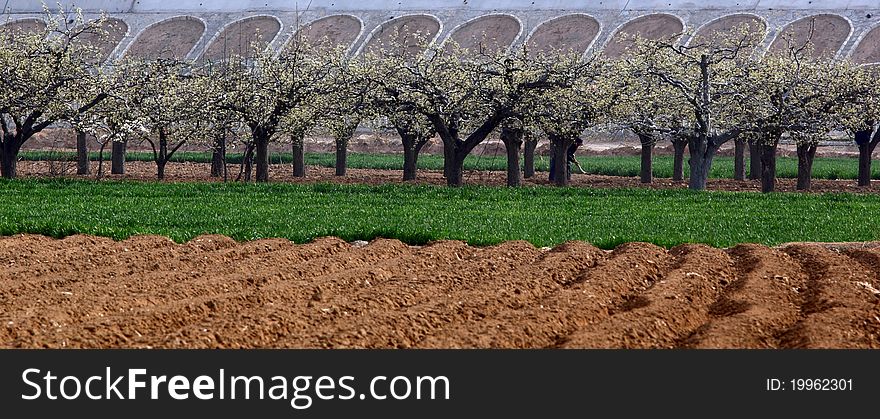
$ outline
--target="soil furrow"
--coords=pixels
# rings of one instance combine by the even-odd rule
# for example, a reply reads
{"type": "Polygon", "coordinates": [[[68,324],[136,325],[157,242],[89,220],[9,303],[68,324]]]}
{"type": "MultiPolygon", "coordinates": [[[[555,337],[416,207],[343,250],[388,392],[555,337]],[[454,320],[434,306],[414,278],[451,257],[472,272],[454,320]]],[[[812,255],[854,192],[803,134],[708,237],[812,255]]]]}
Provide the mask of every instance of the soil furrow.
{"type": "MultiPolygon", "coordinates": [[[[522,262],[532,262],[542,253],[526,242],[511,242],[462,254],[468,247],[450,242],[424,248],[397,269],[397,274],[380,283],[358,289],[353,293],[334,292],[314,304],[329,313],[344,313],[329,318],[316,328],[305,331],[287,344],[310,347],[410,347],[433,331],[447,323],[456,321],[459,316],[480,316],[480,313],[463,311],[459,312],[465,301],[470,301],[470,295],[488,287],[502,293],[519,275],[511,274],[522,262]],[[418,262],[425,259],[433,261],[428,264],[418,262]],[[443,309],[437,310],[439,304],[443,309]]],[[[291,336],[277,336],[281,342],[291,336]]],[[[485,302],[488,296],[482,295],[479,300],[485,302]]]]}
{"type": "Polygon", "coordinates": [[[683,346],[695,348],[726,348],[734,346],[745,348],[778,348],[778,336],[791,327],[799,320],[807,280],[798,263],[785,253],[761,245],[747,244],[736,246],[728,251],[736,268],[736,279],[727,286],[717,301],[710,306],[710,320],[693,334],[682,342],[683,346]]]}
{"type": "MultiPolygon", "coordinates": [[[[595,266],[589,266],[578,274],[573,280],[522,307],[510,306],[504,307],[492,316],[477,322],[467,322],[448,327],[426,340],[423,345],[429,347],[443,347],[454,346],[484,348],[540,348],[558,346],[561,340],[579,328],[606,318],[615,310],[625,310],[628,305],[638,304],[638,294],[650,287],[660,278],[663,265],[667,262],[667,251],[659,247],[643,243],[630,243],[619,246],[604,259],[600,259],[595,266]]],[[[552,273],[552,265],[547,271],[552,273]]]]}
{"type": "Polygon", "coordinates": [[[803,271],[808,274],[807,289],[803,311],[803,318],[795,325],[781,336],[781,345],[791,348],[880,348],[880,318],[878,312],[880,297],[867,287],[873,275],[865,266],[838,252],[822,246],[806,244],[795,244],[782,249],[800,263],[803,271]]]}
{"type": "MultiPolygon", "coordinates": [[[[209,265],[209,269],[200,272],[185,270],[155,272],[140,277],[127,275],[105,283],[98,283],[95,292],[82,291],[63,295],[55,301],[37,301],[37,306],[57,306],[61,309],[91,308],[90,312],[82,313],[52,309],[52,315],[48,318],[37,310],[27,310],[37,316],[32,325],[38,330],[49,330],[77,323],[75,316],[86,330],[84,337],[91,339],[93,334],[101,334],[104,329],[112,331],[114,324],[132,323],[144,317],[156,319],[159,324],[184,326],[187,319],[216,312],[224,299],[238,301],[237,306],[253,297],[254,291],[271,283],[295,278],[300,271],[314,277],[329,272],[367,265],[379,259],[361,250],[356,250],[363,255],[358,258],[345,254],[354,252],[347,243],[338,239],[321,239],[307,245],[295,246],[285,240],[250,242],[237,252],[251,257],[234,263],[209,265]],[[269,265],[275,272],[265,272],[269,265]]],[[[26,327],[27,316],[18,315],[19,328],[26,327]]],[[[142,338],[141,333],[133,328],[128,335],[142,338]]],[[[61,342],[74,343],[62,338],[61,342]]]]}
{"type": "Polygon", "coordinates": [[[684,245],[673,248],[670,252],[676,260],[672,270],[643,294],[639,307],[613,315],[600,323],[588,326],[572,334],[560,347],[569,348],[673,348],[681,338],[690,335],[709,320],[712,303],[716,301],[723,287],[734,279],[732,261],[723,251],[702,245],[684,245]]]}
{"type": "Polygon", "coordinates": [[[213,348],[542,348],[553,347],[576,348],[880,348],[880,248],[856,244],[790,244],[777,249],[745,244],[724,251],[701,245],[683,245],[670,250],[644,243],[627,243],[609,252],[577,241],[541,250],[526,242],[510,242],[486,248],[448,240],[414,248],[394,239],[351,244],[336,238],[324,238],[302,246],[278,239],[239,243],[222,236],[203,236],[180,246],[160,237],[140,236],[119,242],[88,236],[72,236],[62,240],[24,235],[0,238],[0,347],[213,348]]]}

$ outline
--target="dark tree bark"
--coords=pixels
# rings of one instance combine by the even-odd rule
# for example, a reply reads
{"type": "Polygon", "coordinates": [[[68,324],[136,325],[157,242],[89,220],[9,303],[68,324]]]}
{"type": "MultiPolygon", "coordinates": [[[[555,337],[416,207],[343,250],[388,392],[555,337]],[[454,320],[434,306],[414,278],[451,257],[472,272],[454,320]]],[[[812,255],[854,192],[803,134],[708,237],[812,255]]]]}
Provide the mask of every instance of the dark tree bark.
{"type": "Polygon", "coordinates": [[[255,138],[255,152],[256,182],[268,182],[269,178],[269,162],[268,147],[269,139],[268,136],[255,138]]]}
{"type": "Polygon", "coordinates": [[[689,189],[694,190],[705,190],[707,183],[714,155],[718,148],[718,145],[710,142],[701,134],[692,138],[688,143],[688,147],[690,156],[689,163],[690,170],[689,181],[689,189]]]}
{"type": "Polygon", "coordinates": [[[410,146],[404,146],[404,157],[403,180],[406,181],[411,181],[416,179],[417,169],[418,152],[416,147],[410,146]]]}
{"type": "Polygon", "coordinates": [[[167,162],[168,161],[161,160],[163,161],[157,161],[157,180],[161,181],[165,179],[165,170],[167,162]]]}
{"type": "Polygon", "coordinates": [[[304,143],[302,135],[292,135],[292,154],[293,176],[301,178],[305,177],[306,171],[304,153],[304,143]]]}
{"type": "Polygon", "coordinates": [[[425,115],[432,124],[443,142],[444,148],[444,173],[447,179],[447,186],[458,186],[462,185],[463,162],[473,149],[490,135],[501,123],[507,117],[502,112],[495,112],[463,140],[460,136],[458,121],[449,122],[443,119],[439,114],[425,115]]]}
{"type": "Polygon", "coordinates": [[[538,139],[528,139],[524,141],[523,164],[523,176],[527,179],[531,178],[535,176],[535,151],[537,147],[538,139]]]}
{"type": "Polygon", "coordinates": [[[7,136],[0,147],[0,174],[7,179],[14,179],[17,174],[17,163],[20,146],[17,144],[17,140],[11,136],[7,136]]]}
{"type": "Polygon", "coordinates": [[[869,121],[869,125],[872,129],[856,132],[855,139],[859,149],[859,165],[858,186],[863,187],[870,186],[871,180],[872,155],[880,141],[880,129],[875,131],[873,121],[869,121]]]}
{"type": "Polygon", "coordinates": [[[672,141],[674,154],[673,163],[673,174],[672,181],[683,181],[683,171],[684,155],[685,149],[687,145],[687,140],[676,139],[672,141]]]}
{"type": "Polygon", "coordinates": [[[812,166],[817,148],[817,144],[797,144],[798,165],[797,190],[808,190],[811,188],[812,166]]]}
{"type": "Polygon", "coordinates": [[[760,145],[762,169],[761,176],[761,180],[762,192],[767,193],[775,191],[776,175],[776,163],[777,145],[775,142],[771,145],[765,144],[760,145]]]}
{"type": "Polygon", "coordinates": [[[745,180],[745,140],[738,138],[735,141],[734,180],[741,181],[745,180]]]}
{"type": "Polygon", "coordinates": [[[100,144],[98,155],[98,164],[96,176],[99,180],[103,175],[104,157],[104,153],[107,143],[106,141],[100,144]]]}
{"type": "Polygon", "coordinates": [[[646,134],[638,134],[641,145],[641,153],[640,176],[641,183],[649,184],[653,182],[653,151],[656,143],[653,136],[646,134]]]}
{"type": "Polygon", "coordinates": [[[500,137],[505,146],[507,153],[507,186],[512,187],[517,187],[521,186],[521,173],[519,157],[523,141],[522,140],[524,132],[521,127],[510,127],[504,126],[501,131],[500,137]]]}
{"type": "Polygon", "coordinates": [[[568,171],[569,171],[568,154],[568,150],[576,139],[550,135],[552,159],[553,165],[552,171],[554,175],[552,181],[557,186],[568,186],[569,182],[568,171]]]}
{"type": "Polygon", "coordinates": [[[869,144],[862,144],[858,146],[859,150],[858,182],[858,186],[863,187],[870,186],[871,178],[872,154],[872,149],[869,144]]]}
{"type": "Polygon", "coordinates": [[[253,167],[254,153],[254,147],[252,143],[247,143],[245,147],[243,158],[241,164],[241,169],[239,174],[237,180],[242,180],[249,183],[252,178],[253,167]]]}
{"type": "Polygon", "coordinates": [[[760,179],[762,170],[761,160],[760,153],[760,145],[755,141],[751,141],[753,142],[749,142],[749,153],[750,167],[748,179],[751,180],[756,180],[760,179]]]}
{"type": "Polygon", "coordinates": [[[689,162],[690,168],[689,189],[694,190],[705,190],[715,155],[720,147],[727,141],[734,139],[739,135],[739,131],[734,130],[715,135],[710,136],[705,133],[700,133],[689,138],[688,145],[690,153],[690,158],[689,162]]]}
{"type": "Polygon", "coordinates": [[[90,166],[88,146],[86,133],[82,131],[76,131],[77,139],[77,175],[86,175],[90,174],[90,166]]]}
{"type": "Polygon", "coordinates": [[[122,141],[113,141],[111,151],[111,174],[116,174],[118,175],[125,174],[125,157],[127,145],[127,140],[122,141]]]}
{"type": "Polygon", "coordinates": [[[336,157],[335,164],[335,176],[345,176],[347,169],[347,148],[348,140],[343,140],[337,139],[335,143],[336,143],[335,157],[336,157]]]}
{"type": "Polygon", "coordinates": [[[219,133],[215,139],[212,151],[212,156],[211,177],[226,177],[226,150],[227,140],[225,130],[223,133],[219,133]]]}
{"type": "Polygon", "coordinates": [[[443,149],[444,155],[444,176],[447,180],[448,185],[450,183],[449,179],[451,175],[453,161],[455,158],[455,147],[448,145],[445,140],[443,149]]]}
{"type": "Polygon", "coordinates": [[[425,144],[429,141],[430,137],[421,137],[406,130],[398,127],[397,130],[401,138],[404,149],[404,160],[403,181],[411,181],[416,179],[417,173],[417,163],[419,154],[425,144]]]}
{"type": "Polygon", "coordinates": [[[463,183],[463,164],[467,154],[453,150],[452,152],[447,154],[447,159],[445,159],[445,168],[447,183],[448,186],[461,186],[463,183]]]}
{"type": "Polygon", "coordinates": [[[159,129],[158,150],[156,147],[156,143],[150,141],[151,146],[153,147],[154,157],[157,167],[157,179],[161,181],[165,179],[165,169],[168,163],[173,156],[185,143],[185,141],[181,141],[169,148],[169,143],[167,134],[164,129],[159,129]]]}

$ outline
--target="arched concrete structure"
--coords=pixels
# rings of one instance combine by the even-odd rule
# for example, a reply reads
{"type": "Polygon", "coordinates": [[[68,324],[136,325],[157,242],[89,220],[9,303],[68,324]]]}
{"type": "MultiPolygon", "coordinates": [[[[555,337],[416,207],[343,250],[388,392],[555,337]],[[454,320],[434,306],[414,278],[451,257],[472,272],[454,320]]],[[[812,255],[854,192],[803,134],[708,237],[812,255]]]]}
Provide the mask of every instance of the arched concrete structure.
{"type": "Polygon", "coordinates": [[[527,47],[531,54],[548,53],[552,51],[565,52],[584,53],[590,48],[597,38],[601,30],[601,25],[596,19],[589,15],[581,13],[574,13],[561,16],[544,22],[535,28],[528,38],[527,47]]]}
{"type": "Polygon", "coordinates": [[[304,42],[316,48],[326,48],[331,49],[340,46],[346,46],[351,48],[363,31],[364,26],[362,21],[355,16],[342,14],[327,16],[311,22],[296,30],[290,38],[285,44],[285,49],[291,48],[298,42],[304,42]]]}
{"type": "Polygon", "coordinates": [[[774,54],[784,52],[790,48],[800,48],[809,43],[815,56],[834,56],[848,40],[852,32],[852,26],[848,20],[842,16],[831,14],[821,14],[802,18],[785,26],[770,46],[769,53],[774,54]]]}
{"type": "MultiPolygon", "coordinates": [[[[530,41],[548,48],[581,42],[567,48],[580,50],[599,49],[595,42],[601,42],[610,54],[617,55],[622,48],[614,38],[630,29],[621,27],[640,16],[671,15],[680,17],[689,29],[698,28],[699,37],[718,30],[741,18],[763,22],[764,27],[799,33],[798,27],[810,16],[836,15],[846,19],[853,28],[850,39],[843,43],[838,56],[870,61],[880,59],[871,57],[880,36],[871,31],[880,17],[880,2],[876,0],[714,0],[708,3],[689,0],[610,0],[595,2],[568,0],[506,0],[502,2],[485,0],[307,0],[173,0],[59,0],[65,8],[81,7],[87,17],[95,18],[102,10],[129,23],[131,33],[122,40],[127,46],[132,38],[137,45],[128,46],[132,55],[156,55],[163,50],[168,55],[196,57],[208,48],[220,48],[214,41],[230,24],[255,15],[272,16],[280,21],[285,42],[272,43],[273,48],[285,45],[295,31],[282,28],[295,22],[315,22],[327,16],[351,15],[363,22],[366,35],[355,39],[354,46],[363,52],[372,37],[377,45],[399,18],[406,16],[428,16],[435,21],[427,28],[431,39],[474,39],[465,33],[484,23],[484,16],[508,15],[520,21],[526,29],[514,42],[530,41]],[[186,15],[201,21],[208,32],[185,42],[186,47],[166,42],[189,37],[193,28],[162,26],[165,33],[157,35],[154,23],[186,15]],[[572,15],[592,17],[596,22],[559,29],[572,15]],[[596,25],[602,31],[594,38],[589,35],[596,25]],[[153,38],[156,44],[145,48],[145,39],[153,38]]],[[[44,19],[41,0],[15,0],[7,3],[0,23],[38,18],[44,19]]],[[[838,39],[837,28],[826,46],[821,49],[831,51],[838,39]]],[[[775,34],[760,46],[765,47],[778,38],[775,34]]],[[[228,42],[222,41],[223,49],[229,50],[228,42]]],[[[54,9],[56,1],[52,0],[49,5],[54,9]]]]}
{"type": "Polygon", "coordinates": [[[684,32],[684,24],[681,19],[673,15],[664,13],[658,13],[638,17],[627,22],[617,29],[603,50],[603,54],[611,58],[618,58],[624,54],[628,48],[632,46],[636,37],[654,40],[673,36],[684,32]]]}
{"type": "MultiPolygon", "coordinates": [[[[749,33],[757,33],[762,41],[766,36],[768,27],[766,21],[759,16],[745,13],[737,13],[723,16],[707,23],[700,27],[688,43],[689,46],[695,46],[715,43],[744,26],[747,25],[749,33]]],[[[761,45],[759,41],[755,47],[761,45]]]]}
{"type": "Polygon", "coordinates": [[[0,22],[0,31],[8,33],[20,32],[34,33],[44,31],[47,26],[43,20],[34,18],[29,18],[25,19],[21,19],[0,22]]]}
{"type": "Polygon", "coordinates": [[[207,25],[200,19],[189,16],[179,16],[164,20],[149,26],[139,33],[123,56],[141,59],[172,58],[182,59],[187,57],[204,35],[207,25]]]}
{"type": "Polygon", "coordinates": [[[282,23],[277,17],[265,15],[258,15],[245,18],[231,23],[224,27],[210,42],[200,58],[201,61],[221,61],[233,55],[246,56],[251,55],[251,47],[255,43],[264,47],[272,43],[282,28],[282,23]]]}
{"type": "Polygon", "coordinates": [[[101,27],[106,32],[105,36],[89,32],[82,35],[81,40],[94,46],[99,49],[100,58],[97,62],[101,63],[105,62],[115,50],[125,36],[127,35],[129,28],[126,22],[120,19],[114,18],[108,18],[101,27]]]}
{"type": "Polygon", "coordinates": [[[477,17],[464,23],[455,29],[445,42],[447,50],[456,44],[460,47],[471,51],[476,50],[490,53],[509,48],[522,33],[522,25],[516,17],[506,14],[491,14],[477,17]]]}
{"type": "Polygon", "coordinates": [[[440,20],[433,16],[425,14],[412,14],[398,17],[388,21],[373,30],[361,49],[361,53],[376,53],[383,51],[410,56],[414,56],[424,51],[423,43],[432,43],[443,28],[440,20]]]}
{"type": "Polygon", "coordinates": [[[871,29],[859,42],[853,51],[851,57],[853,61],[860,64],[875,63],[880,63],[880,24],[871,29]]]}

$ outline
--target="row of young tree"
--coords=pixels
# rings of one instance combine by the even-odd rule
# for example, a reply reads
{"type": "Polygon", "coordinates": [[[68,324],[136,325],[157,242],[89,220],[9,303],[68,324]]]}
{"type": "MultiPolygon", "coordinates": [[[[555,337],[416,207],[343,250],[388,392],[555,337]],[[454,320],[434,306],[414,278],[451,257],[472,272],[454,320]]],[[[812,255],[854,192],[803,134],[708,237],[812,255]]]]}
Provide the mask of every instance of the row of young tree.
{"type": "MultiPolygon", "coordinates": [[[[150,143],[161,180],[168,162],[184,144],[203,144],[214,152],[213,176],[225,176],[227,139],[234,138],[244,147],[243,178],[269,181],[269,144],[282,141],[291,144],[294,176],[305,176],[303,138],[318,130],[332,134],[337,144],[337,175],[345,175],[347,142],[362,123],[395,130],[402,140],[405,164],[404,180],[415,179],[418,153],[431,138],[439,137],[443,142],[446,180],[450,186],[461,185],[463,161],[480,144],[497,132],[508,151],[508,185],[519,186],[521,175],[534,176],[534,151],[539,138],[549,139],[555,173],[567,173],[567,149],[588,130],[630,130],[642,143],[642,181],[651,182],[652,151],[658,143],[670,141],[675,152],[675,178],[682,180],[685,149],[689,150],[689,188],[703,190],[718,148],[732,140],[735,144],[737,180],[745,177],[745,150],[751,153],[751,175],[760,174],[764,191],[774,190],[776,147],[786,138],[796,143],[799,160],[798,189],[809,189],[812,163],[818,145],[834,130],[849,132],[860,148],[860,186],[870,183],[871,154],[879,142],[880,86],[875,68],[813,54],[809,42],[790,40],[788,49],[762,55],[757,47],[763,37],[745,27],[697,44],[687,44],[687,33],[660,39],[629,38],[626,53],[613,59],[598,53],[588,57],[563,51],[543,54],[518,47],[507,50],[488,46],[465,49],[452,45],[423,45],[416,35],[396,36],[398,44],[356,56],[326,43],[294,39],[279,52],[254,47],[245,57],[231,56],[221,62],[191,62],[177,59],[121,60],[99,65],[98,48],[84,39],[99,39],[106,21],[46,12],[47,29],[42,32],[2,32],[0,43],[0,168],[4,177],[15,178],[19,151],[26,142],[45,128],[67,124],[77,130],[80,146],[89,135],[112,149],[117,164],[127,141],[140,140],[150,143]]],[[[568,184],[568,176],[554,176],[556,185],[568,184]]]]}

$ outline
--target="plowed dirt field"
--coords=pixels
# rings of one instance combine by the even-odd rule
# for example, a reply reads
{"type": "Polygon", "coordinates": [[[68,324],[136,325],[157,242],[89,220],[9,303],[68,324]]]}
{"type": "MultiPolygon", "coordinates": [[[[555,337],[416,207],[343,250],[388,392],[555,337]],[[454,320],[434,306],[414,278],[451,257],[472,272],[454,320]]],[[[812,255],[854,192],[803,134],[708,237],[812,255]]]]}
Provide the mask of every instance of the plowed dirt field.
{"type": "Polygon", "coordinates": [[[669,250],[648,244],[628,243],[608,252],[578,241],[542,249],[525,242],[510,242],[482,249],[451,240],[414,248],[392,239],[353,244],[331,237],[300,245],[277,239],[240,243],[222,236],[203,236],[181,246],[163,237],[141,236],[119,242],[99,237],[73,236],[60,240],[31,235],[0,237],[0,347],[111,348],[686,348],[880,348],[880,244],[791,244],[775,248],[750,244],[722,250],[701,245],[682,245],[669,250]]]}

